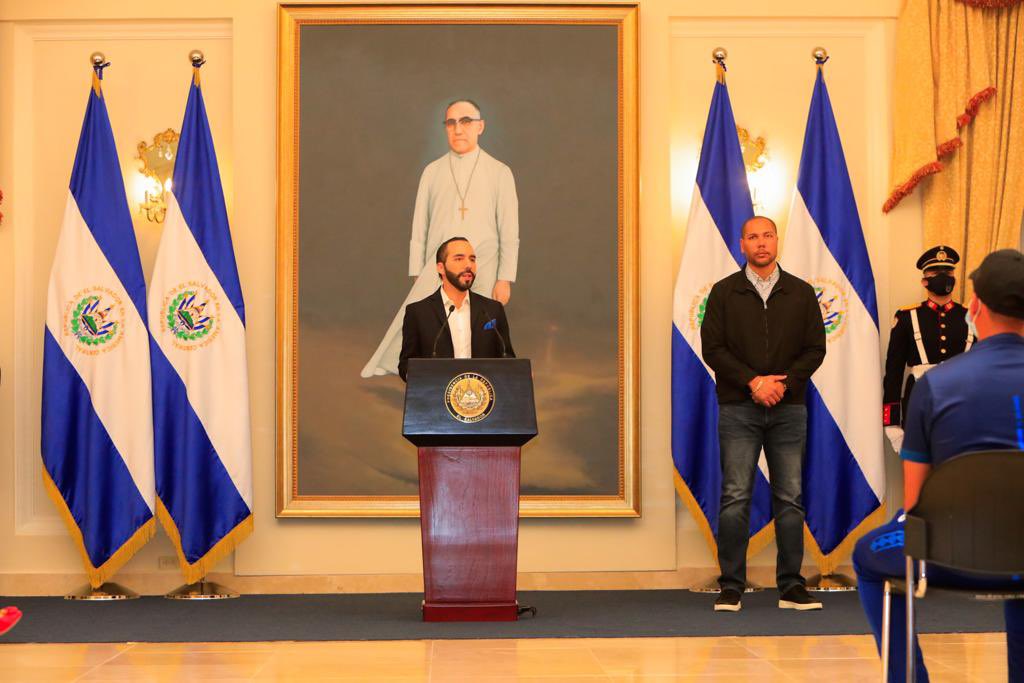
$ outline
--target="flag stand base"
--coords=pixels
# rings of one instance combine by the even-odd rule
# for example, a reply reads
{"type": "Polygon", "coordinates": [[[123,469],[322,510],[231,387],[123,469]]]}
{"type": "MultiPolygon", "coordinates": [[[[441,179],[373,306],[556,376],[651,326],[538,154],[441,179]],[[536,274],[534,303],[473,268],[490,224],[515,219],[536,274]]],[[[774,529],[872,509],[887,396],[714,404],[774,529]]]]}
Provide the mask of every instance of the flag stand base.
{"type": "Polygon", "coordinates": [[[853,591],[857,590],[857,584],[856,579],[841,573],[833,573],[824,575],[816,574],[806,581],[806,587],[808,591],[817,592],[834,592],[853,591]]]}
{"type": "MultiPolygon", "coordinates": [[[[704,583],[691,587],[689,590],[696,593],[720,593],[721,590],[717,579],[711,579],[704,583]]],[[[765,590],[764,586],[748,581],[744,593],[759,592],[765,590]]]]}
{"type": "Polygon", "coordinates": [[[237,598],[239,594],[224,586],[216,582],[208,581],[204,579],[194,583],[184,585],[164,595],[165,599],[180,600],[213,600],[237,598]]]}
{"type": "Polygon", "coordinates": [[[65,600],[106,601],[138,599],[139,594],[117,583],[107,582],[97,588],[93,588],[89,583],[64,596],[65,600]]]}

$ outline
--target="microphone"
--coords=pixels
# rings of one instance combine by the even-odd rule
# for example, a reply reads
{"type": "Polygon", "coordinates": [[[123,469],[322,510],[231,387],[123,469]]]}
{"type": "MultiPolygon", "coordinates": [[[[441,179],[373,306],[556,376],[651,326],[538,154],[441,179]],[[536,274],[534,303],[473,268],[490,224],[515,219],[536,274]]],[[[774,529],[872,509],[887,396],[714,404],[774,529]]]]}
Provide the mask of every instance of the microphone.
{"type": "Polygon", "coordinates": [[[437,346],[441,337],[445,330],[449,325],[450,317],[455,309],[455,304],[450,304],[444,323],[434,339],[431,358],[437,358],[437,346]]]}
{"type": "Polygon", "coordinates": [[[503,336],[497,326],[496,318],[493,318],[483,325],[483,330],[493,330],[496,334],[500,344],[502,358],[506,358],[508,357],[506,344],[503,336]]]}

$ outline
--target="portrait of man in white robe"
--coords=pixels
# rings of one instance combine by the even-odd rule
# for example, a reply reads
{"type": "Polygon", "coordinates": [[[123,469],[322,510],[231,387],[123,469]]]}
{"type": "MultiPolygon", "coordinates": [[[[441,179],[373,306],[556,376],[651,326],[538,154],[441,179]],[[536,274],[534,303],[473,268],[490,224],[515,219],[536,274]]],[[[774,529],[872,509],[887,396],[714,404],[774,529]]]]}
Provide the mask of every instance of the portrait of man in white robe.
{"type": "Polygon", "coordinates": [[[519,210],[514,178],[511,169],[482,149],[478,143],[486,126],[480,107],[472,100],[462,99],[449,104],[442,120],[449,147],[448,153],[425,166],[420,179],[413,215],[409,252],[409,274],[414,280],[411,288],[374,353],[361,372],[363,378],[397,373],[398,360],[402,339],[402,323],[405,306],[429,295],[439,287],[434,255],[438,246],[448,238],[461,235],[469,240],[477,254],[477,278],[471,290],[507,305],[511,297],[511,285],[516,280],[519,246],[519,210]]]}

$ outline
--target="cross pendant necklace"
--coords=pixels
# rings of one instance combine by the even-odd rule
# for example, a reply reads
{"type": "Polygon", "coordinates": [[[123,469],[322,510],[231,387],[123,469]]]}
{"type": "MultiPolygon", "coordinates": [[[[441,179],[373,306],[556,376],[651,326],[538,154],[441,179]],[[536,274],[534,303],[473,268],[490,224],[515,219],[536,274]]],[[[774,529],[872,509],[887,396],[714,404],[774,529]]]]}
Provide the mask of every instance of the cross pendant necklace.
{"type": "Polygon", "coordinates": [[[476,157],[467,182],[465,193],[460,189],[455,175],[454,166],[451,153],[449,153],[449,166],[453,182],[458,196],[460,200],[460,205],[458,209],[460,213],[460,219],[464,221],[466,212],[469,210],[465,205],[465,200],[469,190],[479,159],[481,150],[478,147],[478,152],[476,157]]]}

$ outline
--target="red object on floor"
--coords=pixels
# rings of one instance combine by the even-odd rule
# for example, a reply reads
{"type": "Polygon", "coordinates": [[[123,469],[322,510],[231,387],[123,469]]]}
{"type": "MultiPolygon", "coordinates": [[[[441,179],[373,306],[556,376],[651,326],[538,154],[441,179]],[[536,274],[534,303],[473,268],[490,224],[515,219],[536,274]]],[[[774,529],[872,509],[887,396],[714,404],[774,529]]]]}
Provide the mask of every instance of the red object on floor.
{"type": "Polygon", "coordinates": [[[22,612],[16,607],[11,606],[0,609],[0,635],[3,635],[16,625],[22,616],[22,612]]]}

